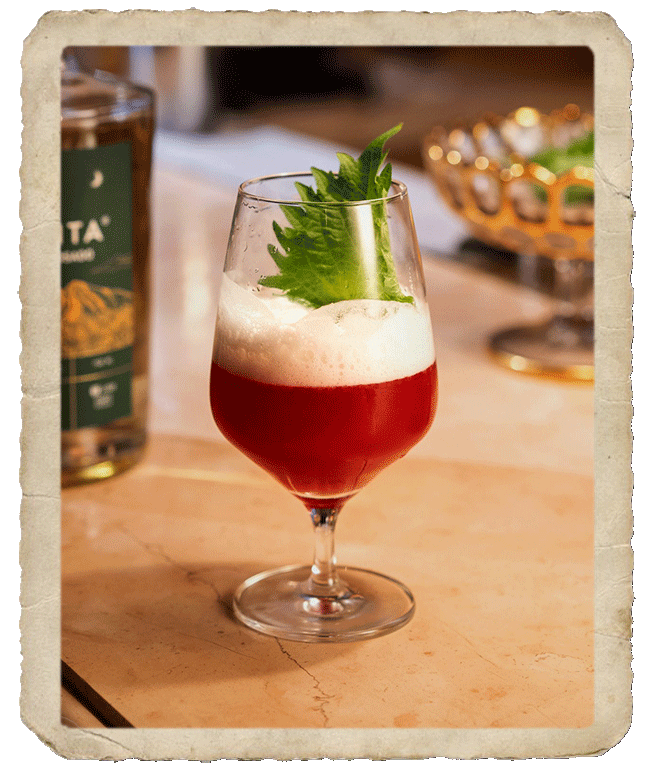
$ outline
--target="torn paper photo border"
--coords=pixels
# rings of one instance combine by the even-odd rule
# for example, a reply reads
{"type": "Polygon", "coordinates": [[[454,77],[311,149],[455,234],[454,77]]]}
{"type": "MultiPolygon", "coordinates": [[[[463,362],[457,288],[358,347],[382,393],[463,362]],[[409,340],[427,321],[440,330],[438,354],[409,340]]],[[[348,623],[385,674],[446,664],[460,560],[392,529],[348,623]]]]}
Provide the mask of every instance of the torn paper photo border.
{"type": "Polygon", "coordinates": [[[194,11],[52,12],[43,16],[25,42],[23,54],[23,136],[20,214],[23,228],[21,258],[23,428],[21,436],[21,586],[23,667],[21,713],[24,723],[58,754],[71,758],[106,759],[328,758],[551,757],[601,754],[619,742],[629,729],[632,708],[631,689],[632,520],[631,427],[632,251],[631,238],[632,125],[630,109],[632,58],[630,43],[606,13],[518,12],[386,13],[210,12],[194,11]],[[537,46],[589,46],[594,54],[595,176],[595,508],[594,723],[587,728],[477,729],[114,729],[72,729],[61,724],[60,445],[60,264],[59,260],[60,142],[59,61],[64,46],[207,45],[386,45],[437,46],[528,45],[534,38],[537,46]]]}

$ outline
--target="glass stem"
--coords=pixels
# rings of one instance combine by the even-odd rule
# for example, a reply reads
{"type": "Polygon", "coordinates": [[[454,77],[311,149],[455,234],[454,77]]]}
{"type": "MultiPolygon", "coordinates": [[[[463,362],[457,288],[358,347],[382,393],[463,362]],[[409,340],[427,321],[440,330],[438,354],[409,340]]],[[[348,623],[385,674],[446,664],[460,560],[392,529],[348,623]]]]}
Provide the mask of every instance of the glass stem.
{"type": "Polygon", "coordinates": [[[336,592],[339,588],[340,583],[336,572],[336,559],[334,549],[334,532],[339,510],[330,508],[312,508],[311,517],[315,533],[315,546],[314,559],[311,571],[310,583],[323,595],[336,592]]]}

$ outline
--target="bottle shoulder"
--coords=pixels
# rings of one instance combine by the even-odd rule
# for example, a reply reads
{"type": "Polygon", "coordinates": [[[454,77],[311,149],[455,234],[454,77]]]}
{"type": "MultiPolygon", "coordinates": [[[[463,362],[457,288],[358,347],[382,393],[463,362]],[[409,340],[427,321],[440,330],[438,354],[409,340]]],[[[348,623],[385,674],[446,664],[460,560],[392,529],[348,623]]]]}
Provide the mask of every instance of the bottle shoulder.
{"type": "Polygon", "coordinates": [[[119,80],[107,73],[97,72],[92,76],[83,72],[63,68],[61,75],[61,117],[64,125],[82,120],[122,121],[152,110],[153,94],[150,89],[124,81],[119,80]]]}

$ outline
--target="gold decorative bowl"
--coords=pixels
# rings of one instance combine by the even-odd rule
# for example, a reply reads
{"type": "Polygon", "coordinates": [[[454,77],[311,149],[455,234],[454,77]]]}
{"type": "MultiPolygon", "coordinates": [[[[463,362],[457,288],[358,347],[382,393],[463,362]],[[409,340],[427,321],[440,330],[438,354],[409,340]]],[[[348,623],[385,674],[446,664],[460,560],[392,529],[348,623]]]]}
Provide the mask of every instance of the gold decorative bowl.
{"type": "Polygon", "coordinates": [[[542,255],[552,259],[555,269],[555,295],[558,310],[550,320],[541,324],[512,328],[493,337],[490,342],[491,353],[503,364],[515,370],[567,379],[593,380],[593,312],[579,309],[579,298],[586,299],[586,263],[594,260],[594,166],[578,165],[558,175],[531,159],[542,151],[554,147],[561,149],[593,129],[593,117],[571,104],[546,116],[532,107],[522,107],[505,117],[489,116],[473,124],[434,128],[425,139],[422,152],[425,166],[448,206],[465,221],[473,235],[483,242],[523,255],[542,255]]]}

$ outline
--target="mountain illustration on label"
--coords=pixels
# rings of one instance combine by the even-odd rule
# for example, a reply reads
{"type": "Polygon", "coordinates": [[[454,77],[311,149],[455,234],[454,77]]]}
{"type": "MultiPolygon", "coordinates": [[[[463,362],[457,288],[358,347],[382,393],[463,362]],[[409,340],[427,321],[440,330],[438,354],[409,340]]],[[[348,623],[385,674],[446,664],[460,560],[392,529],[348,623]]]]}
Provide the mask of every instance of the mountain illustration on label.
{"type": "Polygon", "coordinates": [[[67,359],[93,356],[132,346],[134,338],[134,316],[133,295],[131,291],[96,285],[80,280],[72,280],[61,290],[62,324],[62,357],[67,359]]]}

